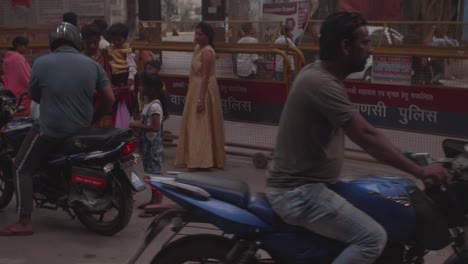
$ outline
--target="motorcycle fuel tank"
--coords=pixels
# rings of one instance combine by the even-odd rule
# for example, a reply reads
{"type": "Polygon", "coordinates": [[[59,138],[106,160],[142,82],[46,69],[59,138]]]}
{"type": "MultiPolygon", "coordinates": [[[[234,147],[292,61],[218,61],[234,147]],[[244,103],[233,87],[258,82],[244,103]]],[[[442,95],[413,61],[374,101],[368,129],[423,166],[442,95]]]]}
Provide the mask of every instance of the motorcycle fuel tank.
{"type": "Polygon", "coordinates": [[[404,242],[411,240],[414,236],[416,221],[416,212],[414,206],[411,201],[410,195],[417,187],[411,180],[404,178],[369,175],[358,179],[345,179],[330,187],[331,189],[338,193],[355,206],[369,215],[383,226],[387,232],[389,240],[393,241],[404,242]]]}

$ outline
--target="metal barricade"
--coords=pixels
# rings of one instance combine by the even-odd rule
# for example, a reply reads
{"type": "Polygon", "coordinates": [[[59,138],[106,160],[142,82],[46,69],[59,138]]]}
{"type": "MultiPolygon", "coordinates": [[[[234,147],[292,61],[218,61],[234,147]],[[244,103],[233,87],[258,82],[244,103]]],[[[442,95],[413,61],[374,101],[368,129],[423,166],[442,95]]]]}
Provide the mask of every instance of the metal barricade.
{"type": "MultiPolygon", "coordinates": [[[[442,156],[441,141],[446,138],[467,139],[468,129],[466,119],[468,112],[464,98],[468,98],[468,80],[465,76],[468,69],[468,49],[461,39],[463,27],[467,24],[447,22],[370,22],[369,32],[375,52],[363,71],[349,76],[345,83],[348,93],[359,112],[372,124],[376,126],[393,142],[403,150],[422,152],[428,152],[435,156],[442,156]],[[445,43],[437,39],[446,39],[445,43]]],[[[218,37],[215,43],[219,70],[218,78],[221,89],[230,89],[235,93],[266,89],[272,94],[278,93],[282,99],[273,98],[276,105],[285,101],[291,82],[286,69],[283,81],[272,81],[272,69],[268,65],[258,80],[237,79],[235,72],[235,55],[241,53],[256,53],[264,55],[261,64],[271,65],[273,56],[282,56],[286,64],[290,63],[287,51],[293,51],[288,45],[276,45],[272,43],[281,30],[281,24],[277,22],[259,23],[253,27],[261,31],[268,31],[270,35],[260,34],[256,36],[263,37],[258,44],[237,44],[238,39],[244,33],[238,32],[247,21],[232,22],[213,22],[218,29],[218,37]]],[[[186,32],[194,29],[195,23],[183,23],[147,22],[143,21],[141,27],[142,40],[131,42],[134,50],[145,49],[153,50],[163,62],[162,76],[166,79],[166,84],[186,88],[193,44],[193,32],[186,32]],[[165,29],[167,34],[160,35],[165,29]]],[[[257,122],[258,115],[246,112],[237,119],[233,113],[226,113],[226,140],[229,151],[240,155],[253,156],[259,152],[261,157],[259,167],[265,166],[265,159],[273,149],[277,130],[277,118],[264,122],[257,122]]],[[[310,32],[305,29],[298,46],[299,52],[295,50],[295,61],[301,63],[312,54],[316,60],[319,54],[317,31],[322,21],[309,21],[310,32]]],[[[348,141],[346,145],[348,158],[361,159],[372,161],[359,147],[348,141]]],[[[234,96],[229,103],[230,94],[226,92],[223,103],[226,110],[234,102],[237,109],[248,108],[248,101],[234,96]]],[[[33,51],[30,56],[32,60],[37,55],[36,51],[47,52],[48,43],[33,40],[30,45],[33,51]]],[[[168,120],[166,127],[176,135],[179,120],[176,114],[168,120]]],[[[5,28],[0,28],[0,49],[9,48],[10,44],[3,35],[5,28]]],[[[182,97],[172,97],[174,105],[180,101],[182,97]]],[[[282,106],[278,106],[273,115],[277,117],[282,106]]],[[[17,32],[31,32],[26,27],[17,32]]],[[[173,96],[182,96],[179,91],[173,96]]],[[[178,107],[180,113],[181,103],[178,107]]]]}

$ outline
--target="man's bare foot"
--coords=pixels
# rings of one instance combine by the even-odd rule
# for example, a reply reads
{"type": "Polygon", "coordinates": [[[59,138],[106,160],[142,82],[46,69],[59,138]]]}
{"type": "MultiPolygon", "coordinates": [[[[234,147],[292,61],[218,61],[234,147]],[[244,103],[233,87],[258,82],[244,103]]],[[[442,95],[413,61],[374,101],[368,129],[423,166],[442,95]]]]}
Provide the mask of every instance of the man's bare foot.
{"type": "Polygon", "coordinates": [[[32,224],[30,223],[23,224],[21,223],[17,223],[3,228],[0,230],[0,236],[25,236],[32,235],[33,233],[32,224]]]}

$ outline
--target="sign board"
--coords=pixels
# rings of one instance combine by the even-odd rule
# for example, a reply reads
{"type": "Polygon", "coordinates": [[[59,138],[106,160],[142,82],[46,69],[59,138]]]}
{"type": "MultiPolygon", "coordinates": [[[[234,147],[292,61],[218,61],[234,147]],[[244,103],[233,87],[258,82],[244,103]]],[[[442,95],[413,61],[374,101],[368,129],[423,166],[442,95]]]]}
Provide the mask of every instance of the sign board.
{"type": "Polygon", "coordinates": [[[427,88],[397,85],[378,84],[346,82],[347,92],[356,109],[373,125],[384,128],[405,130],[419,133],[436,134],[448,136],[468,138],[468,124],[467,120],[468,112],[468,106],[465,99],[468,98],[468,90],[464,89],[444,87],[442,88],[427,88]]]}
{"type": "Polygon", "coordinates": [[[412,58],[409,56],[395,56],[377,55],[373,55],[372,76],[372,83],[388,84],[401,85],[411,85],[412,63],[412,58]]]}
{"type": "MultiPolygon", "coordinates": [[[[278,82],[265,82],[237,79],[229,79],[218,79],[218,84],[222,101],[222,109],[225,120],[243,121],[270,124],[278,124],[282,109],[287,97],[288,92],[287,84],[278,82]]],[[[169,112],[173,114],[182,114],[185,103],[185,98],[189,84],[189,78],[182,76],[170,76],[162,75],[162,79],[165,83],[166,89],[169,95],[168,106],[169,112]]]]}

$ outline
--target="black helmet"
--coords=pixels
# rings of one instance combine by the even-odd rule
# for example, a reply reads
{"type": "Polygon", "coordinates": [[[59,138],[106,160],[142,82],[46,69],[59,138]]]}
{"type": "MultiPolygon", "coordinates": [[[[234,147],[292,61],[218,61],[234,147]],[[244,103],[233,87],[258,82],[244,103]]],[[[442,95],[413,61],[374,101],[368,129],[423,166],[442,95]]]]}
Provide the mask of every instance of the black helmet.
{"type": "Polygon", "coordinates": [[[80,51],[82,46],[82,39],[81,35],[78,30],[75,26],[69,23],[65,22],[61,22],[57,27],[55,31],[51,32],[49,39],[49,45],[51,50],[53,51],[59,47],[59,46],[64,44],[69,45],[80,51]]]}

